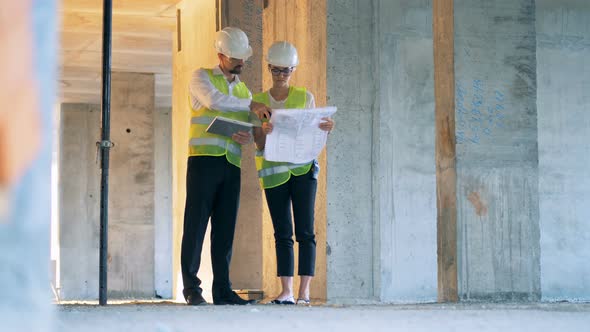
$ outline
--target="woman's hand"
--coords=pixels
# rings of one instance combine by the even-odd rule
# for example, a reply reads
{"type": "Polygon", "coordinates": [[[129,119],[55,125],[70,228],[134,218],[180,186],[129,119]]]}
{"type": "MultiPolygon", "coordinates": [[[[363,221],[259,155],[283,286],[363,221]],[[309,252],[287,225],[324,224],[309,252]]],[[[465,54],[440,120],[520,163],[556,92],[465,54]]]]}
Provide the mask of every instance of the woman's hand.
{"type": "Polygon", "coordinates": [[[273,127],[272,123],[268,122],[264,122],[262,125],[262,130],[265,135],[267,135],[271,133],[273,129],[273,127]]]}
{"type": "Polygon", "coordinates": [[[325,117],[321,119],[325,121],[324,122],[320,122],[319,127],[321,130],[329,132],[333,129],[334,125],[334,121],[330,118],[329,117],[325,117]]]}

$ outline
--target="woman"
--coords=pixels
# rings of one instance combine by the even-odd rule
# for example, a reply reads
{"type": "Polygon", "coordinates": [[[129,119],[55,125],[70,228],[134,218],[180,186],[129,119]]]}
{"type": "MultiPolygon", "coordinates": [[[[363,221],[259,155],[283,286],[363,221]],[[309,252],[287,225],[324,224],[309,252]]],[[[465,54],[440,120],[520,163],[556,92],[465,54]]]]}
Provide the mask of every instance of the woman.
{"type": "MultiPolygon", "coordinates": [[[[272,123],[265,121],[261,128],[256,128],[255,135],[257,150],[256,163],[261,185],[264,189],[273,224],[277,259],[277,274],[281,281],[282,291],[271,304],[309,304],[309,288],[315,269],[316,246],[314,228],[314,209],[319,167],[316,160],[297,165],[285,162],[271,162],[264,159],[263,154],[267,135],[273,131],[272,123]],[[299,255],[298,274],[301,278],[297,301],[295,301],[293,290],[294,260],[293,245],[293,225],[291,217],[291,203],[293,208],[296,240],[299,246],[299,255]],[[285,164],[290,167],[277,167],[285,164]]],[[[267,105],[272,109],[305,108],[315,108],[314,96],[304,88],[289,86],[289,80],[298,63],[298,56],[295,47],[286,41],[275,42],[270,48],[266,57],[273,84],[269,90],[253,96],[253,100],[267,105]]],[[[334,126],[333,119],[323,118],[318,128],[329,132],[334,126]]]]}

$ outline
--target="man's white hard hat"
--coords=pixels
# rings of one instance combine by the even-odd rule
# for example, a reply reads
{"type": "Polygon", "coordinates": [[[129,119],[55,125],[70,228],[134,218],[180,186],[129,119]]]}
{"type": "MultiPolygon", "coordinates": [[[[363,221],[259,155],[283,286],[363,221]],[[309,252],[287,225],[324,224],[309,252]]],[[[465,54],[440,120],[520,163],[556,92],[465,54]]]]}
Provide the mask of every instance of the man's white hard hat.
{"type": "Polygon", "coordinates": [[[253,52],[248,40],[247,36],[241,29],[233,27],[227,27],[217,32],[215,40],[215,48],[217,52],[225,55],[231,58],[246,60],[251,56],[253,52]]]}

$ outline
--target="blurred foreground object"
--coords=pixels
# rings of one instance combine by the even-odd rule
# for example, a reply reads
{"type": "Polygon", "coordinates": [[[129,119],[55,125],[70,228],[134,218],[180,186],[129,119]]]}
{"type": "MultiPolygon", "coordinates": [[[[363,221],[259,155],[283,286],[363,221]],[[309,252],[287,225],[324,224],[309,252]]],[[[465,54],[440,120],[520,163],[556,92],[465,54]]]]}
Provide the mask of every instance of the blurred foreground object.
{"type": "Polygon", "coordinates": [[[40,138],[37,84],[34,78],[32,20],[30,0],[24,1],[3,1],[0,5],[0,44],[2,48],[0,55],[0,125],[0,221],[5,220],[8,212],[8,188],[18,180],[38,152],[40,138]]]}
{"type": "Polygon", "coordinates": [[[49,273],[51,202],[51,162],[53,115],[56,98],[57,44],[57,19],[58,13],[55,0],[20,0],[16,1],[0,1],[0,190],[4,192],[1,204],[5,205],[5,213],[0,219],[0,281],[3,288],[0,298],[0,331],[20,332],[53,331],[52,298],[49,273]]]}

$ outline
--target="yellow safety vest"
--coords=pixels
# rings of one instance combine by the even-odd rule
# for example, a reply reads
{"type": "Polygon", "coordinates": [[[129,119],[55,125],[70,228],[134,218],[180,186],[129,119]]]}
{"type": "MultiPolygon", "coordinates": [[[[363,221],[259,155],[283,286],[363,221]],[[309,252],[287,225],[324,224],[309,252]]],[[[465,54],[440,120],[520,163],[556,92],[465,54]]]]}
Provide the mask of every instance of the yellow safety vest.
{"type": "MultiPolygon", "coordinates": [[[[238,167],[241,167],[241,157],[242,149],[241,145],[237,143],[229,137],[208,133],[207,134],[206,129],[214,118],[218,116],[247,122],[249,118],[249,111],[221,111],[208,109],[204,106],[197,110],[193,108],[189,98],[189,106],[191,109],[191,121],[189,137],[189,156],[221,156],[225,155],[228,162],[238,167]]],[[[214,75],[211,69],[207,69],[208,74],[212,84],[221,92],[227,95],[229,94],[229,89],[227,81],[224,75],[214,75]]],[[[243,82],[239,82],[233,89],[233,96],[244,99],[248,99],[250,95],[249,91],[243,82]]]]}
{"type": "MultiPolygon", "coordinates": [[[[263,151],[256,151],[256,166],[262,188],[267,189],[279,186],[285,183],[290,179],[291,175],[298,176],[308,173],[312,166],[312,162],[301,164],[296,164],[285,162],[275,162],[264,159],[263,155],[263,151]]],[[[288,96],[285,102],[285,108],[305,108],[307,96],[305,88],[294,87],[290,87],[288,96]]],[[[264,104],[270,107],[270,100],[267,92],[262,92],[253,96],[253,100],[264,104]]]]}

